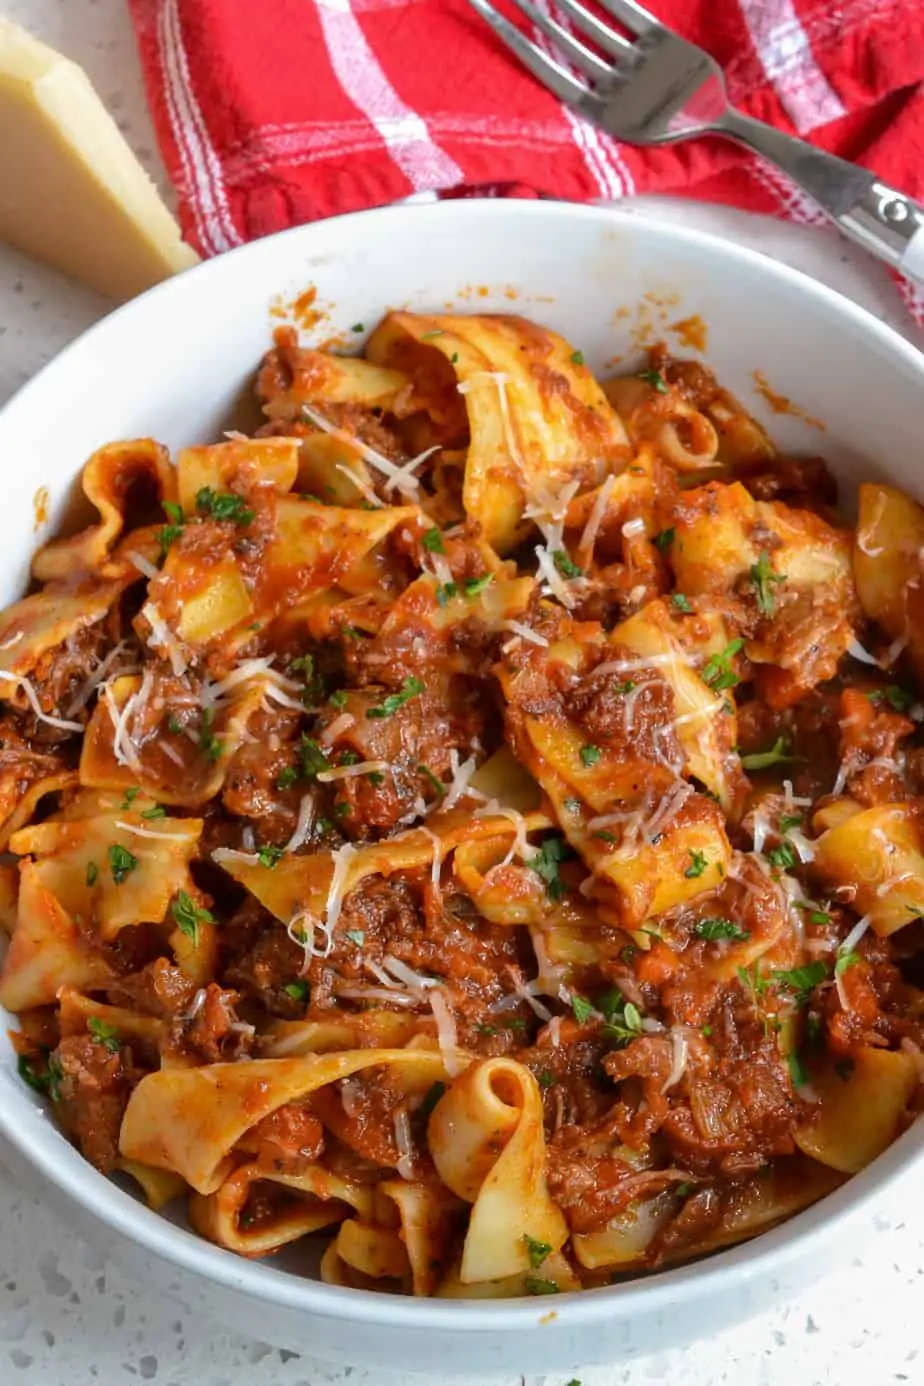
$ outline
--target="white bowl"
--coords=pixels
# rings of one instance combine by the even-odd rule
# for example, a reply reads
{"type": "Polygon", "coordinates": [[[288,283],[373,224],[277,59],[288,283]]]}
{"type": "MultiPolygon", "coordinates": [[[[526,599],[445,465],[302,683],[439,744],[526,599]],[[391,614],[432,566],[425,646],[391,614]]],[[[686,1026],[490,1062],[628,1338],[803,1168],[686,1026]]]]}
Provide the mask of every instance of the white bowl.
{"type": "MultiPolygon", "coordinates": [[[[307,226],[247,246],[168,282],[114,313],[49,364],[0,414],[0,457],[4,478],[2,603],[21,595],[37,541],[34,498],[41,485],[50,492],[49,526],[59,523],[81,464],[97,446],[114,439],[152,435],[172,447],[219,437],[270,338],[272,300],[293,298],[312,282],[333,309],[318,334],[374,322],[391,306],[523,313],[564,332],[598,372],[615,356],[627,370],[640,358],[637,343],[647,321],[653,340],[679,319],[699,314],[708,328],[707,361],[788,449],[826,455],[848,491],[861,477],[886,476],[917,492],[924,357],[867,313],[789,268],[711,237],[605,210],[550,203],[460,201],[427,207],[397,207],[307,226]],[[790,413],[771,417],[751,377],[761,369],[772,387],[824,422],[823,432],[790,413]]],[[[865,1172],[798,1217],[752,1242],[702,1261],[608,1289],[550,1299],[498,1302],[418,1300],[341,1289],[220,1250],[146,1208],[93,1170],[61,1135],[17,1074],[6,1037],[0,1052],[0,1126],[6,1158],[46,1202],[50,1198],[93,1239],[143,1274],[147,1285],[180,1294],[188,1311],[215,1315],[238,1329],[319,1357],[354,1365],[475,1374],[567,1370],[660,1349],[715,1332],[810,1281],[866,1219],[883,1188],[921,1161],[924,1125],[911,1130],[865,1172]]]]}

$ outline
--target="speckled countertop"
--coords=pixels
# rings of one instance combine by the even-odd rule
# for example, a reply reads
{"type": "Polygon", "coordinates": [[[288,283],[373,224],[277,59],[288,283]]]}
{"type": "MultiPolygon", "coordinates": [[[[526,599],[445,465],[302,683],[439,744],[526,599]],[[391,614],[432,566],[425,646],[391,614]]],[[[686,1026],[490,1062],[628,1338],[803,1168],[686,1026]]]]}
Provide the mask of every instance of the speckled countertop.
{"type": "MultiPolygon", "coordinates": [[[[266,1343],[237,1336],[151,1293],[60,1224],[50,1212],[20,1191],[0,1167],[0,1384],[28,1381],[31,1386],[125,1386],[145,1380],[168,1386],[338,1386],[397,1386],[403,1377],[332,1369],[266,1343]]],[[[798,1301],[784,1304],[728,1333],[626,1365],[580,1373],[583,1386],[836,1386],[924,1382],[924,1210],[913,1180],[878,1209],[872,1224],[859,1226],[852,1254],[829,1270],[798,1301]]],[[[123,0],[0,0],[0,10],[83,63],[153,177],[163,181],[123,0]]],[[[73,337],[107,311],[107,301],[0,246],[0,403],[73,337]]],[[[921,335],[912,329],[884,272],[825,232],[796,230],[724,210],[639,200],[638,213],[678,218],[735,237],[813,274],[852,296],[922,345],[921,335]]],[[[564,1386],[566,1376],[531,1377],[527,1386],[564,1386]]],[[[464,1378],[454,1377],[430,1386],[465,1386],[464,1378]]],[[[525,1386],[523,1377],[508,1379],[502,1386],[525,1386]]]]}

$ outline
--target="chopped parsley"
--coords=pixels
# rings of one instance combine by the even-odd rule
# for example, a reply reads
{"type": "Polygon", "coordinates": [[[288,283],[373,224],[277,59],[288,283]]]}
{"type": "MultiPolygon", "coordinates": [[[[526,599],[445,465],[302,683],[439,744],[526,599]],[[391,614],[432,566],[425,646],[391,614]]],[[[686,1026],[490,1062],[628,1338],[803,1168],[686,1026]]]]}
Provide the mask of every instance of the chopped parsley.
{"type": "Polygon", "coordinates": [[[140,787],[134,786],[127,790],[120,808],[122,810],[126,810],[130,809],[135,800],[138,796],[140,792],[140,787]]]}
{"type": "Polygon", "coordinates": [[[161,805],[155,805],[142,811],[140,815],[142,819],[151,821],[161,819],[166,816],[166,809],[161,805]]]}
{"type": "Polygon", "coordinates": [[[788,815],[781,815],[778,824],[780,833],[787,834],[791,829],[798,828],[804,820],[802,814],[792,814],[788,815]]]}
{"type": "Polygon", "coordinates": [[[215,924],[215,918],[209,910],[198,906],[190,895],[185,890],[179,890],[171,906],[171,914],[178,927],[183,934],[191,938],[194,945],[198,945],[200,924],[215,924]]]}
{"type": "Polygon", "coordinates": [[[559,868],[561,862],[566,860],[573,854],[564,837],[557,835],[547,837],[529,864],[545,883],[548,896],[553,901],[560,901],[566,893],[566,888],[560,876],[559,868]]]}
{"type": "Polygon", "coordinates": [[[209,760],[214,761],[219,759],[224,749],[224,742],[212,732],[212,725],[215,711],[211,708],[206,708],[203,712],[196,743],[209,760]]]}
{"type": "Polygon", "coordinates": [[[450,581],[437,586],[435,593],[437,602],[440,607],[445,607],[449,600],[453,599],[458,596],[458,584],[454,581],[450,581]]]}
{"type": "Polygon", "coordinates": [[[578,578],[584,576],[584,570],[576,564],[572,560],[564,549],[557,549],[551,552],[555,567],[562,577],[569,579],[578,578]]]}
{"type": "Polygon", "coordinates": [[[762,551],[757,564],[752,565],[750,569],[750,579],[755,591],[758,608],[764,616],[773,616],[776,605],[776,595],[774,587],[786,581],[786,574],[776,574],[770,565],[769,553],[762,551]]]}
{"type": "Polygon", "coordinates": [[[830,914],[823,910],[817,909],[813,902],[802,900],[796,902],[798,908],[808,911],[809,922],[815,925],[822,926],[830,924],[832,918],[830,914]]]}
{"type": "Polygon", "coordinates": [[[571,355],[571,362],[576,365],[584,365],[584,357],[583,352],[579,350],[575,350],[571,355]]]}
{"type": "Polygon", "coordinates": [[[674,593],[671,597],[672,605],[683,614],[690,614],[693,609],[686,595],[682,593],[674,593]]]}
{"type": "Polygon", "coordinates": [[[638,378],[651,386],[657,391],[664,394],[668,393],[668,386],[660,372],[655,369],[649,369],[638,373],[638,378]]]}
{"type": "Polygon", "coordinates": [[[804,758],[791,755],[791,744],[787,736],[781,735],[770,749],[741,756],[742,767],[747,770],[762,770],[777,764],[797,761],[804,758]]]}
{"type": "Polygon", "coordinates": [[[614,834],[606,830],[598,830],[593,835],[595,839],[599,840],[614,846],[617,840],[614,834]]]}
{"type": "Polygon", "coordinates": [[[811,993],[818,984],[825,980],[827,973],[826,965],[820,960],[789,970],[777,970],[772,973],[772,979],[781,987],[792,995],[797,1005],[803,1005],[807,1003],[811,993]]]}
{"type": "Polygon", "coordinates": [[[26,1084],[40,1095],[49,1097],[52,1102],[57,1102],[60,1097],[60,1086],[64,1073],[59,1060],[55,1057],[49,1057],[45,1072],[39,1073],[30,1059],[25,1055],[19,1055],[17,1061],[17,1072],[26,1084]]]}
{"type": "Polygon", "coordinates": [[[299,772],[296,767],[290,766],[282,770],[277,778],[276,785],[279,790],[285,790],[291,788],[297,781],[299,777],[299,772]]]}
{"type": "Polygon", "coordinates": [[[580,800],[576,798],[570,797],[563,800],[563,807],[570,813],[576,813],[581,811],[582,805],[580,800]]]}
{"type": "Polygon", "coordinates": [[[587,999],[579,995],[575,994],[572,998],[572,1007],[575,1018],[579,1024],[583,1024],[592,1019],[595,1013],[595,1008],[587,999]]]}
{"type": "Polygon", "coordinates": [[[298,1003],[304,1003],[308,1000],[310,991],[308,983],[300,980],[285,984],[283,989],[290,999],[298,1003]]]}
{"type": "Polygon", "coordinates": [[[897,685],[890,685],[884,690],[875,690],[867,695],[870,701],[875,705],[887,702],[894,711],[901,713],[906,712],[915,702],[915,695],[897,685]]]}
{"type": "Polygon", "coordinates": [[[787,1063],[789,1073],[793,1087],[797,1089],[804,1088],[808,1083],[808,1076],[800,1052],[793,1050],[788,1054],[787,1063]]]}
{"type": "Polygon", "coordinates": [[[203,486],[196,494],[196,509],[209,514],[215,519],[221,521],[228,521],[245,526],[249,525],[255,517],[255,512],[249,508],[243,498],[229,492],[217,492],[209,486],[203,486]]]}
{"type": "Polygon", "coordinates": [[[362,947],[365,942],[365,932],[362,930],[350,929],[345,931],[344,936],[358,947],[362,947]]]}
{"type": "Polygon", "coordinates": [[[111,844],[108,849],[108,859],[113,880],[116,885],[121,885],[132,871],[138,867],[140,861],[129,850],[120,844],[111,844]]]}
{"type": "Polygon", "coordinates": [[[269,844],[258,849],[257,856],[259,864],[265,868],[274,869],[285,853],[282,847],[269,844]]]}
{"type": "Polygon", "coordinates": [[[172,734],[177,735],[182,733],[183,729],[182,725],[176,716],[172,714],[170,714],[167,719],[167,723],[168,731],[172,734]]]}
{"type": "Polygon", "coordinates": [[[551,1253],[553,1249],[551,1245],[535,1239],[525,1232],[521,1238],[526,1246],[531,1268],[537,1270],[551,1253]]]}
{"type": "Polygon", "coordinates": [[[743,638],[735,638],[722,651],[711,656],[702,670],[702,678],[714,691],[718,692],[735,687],[739,682],[739,678],[730,665],[732,660],[743,648],[745,643],[743,638]]]}
{"type": "Polygon", "coordinates": [[[694,927],[694,931],[698,937],[711,941],[724,940],[744,941],[750,937],[750,931],[741,929],[735,922],[723,917],[710,917],[698,921],[694,927]]]}
{"type": "Polygon", "coordinates": [[[89,1016],[87,1023],[88,1030],[94,1042],[101,1044],[112,1053],[118,1053],[121,1047],[121,1043],[115,1026],[95,1016],[89,1016]]]}
{"type": "Polygon", "coordinates": [[[835,968],[835,975],[839,977],[848,969],[852,966],[862,961],[862,955],[854,950],[846,952],[838,952],[835,968]]]}
{"type": "Polygon", "coordinates": [[[330,694],[329,701],[331,705],[338,709],[343,709],[347,702],[347,694],[345,690],[339,690],[330,694]]]}
{"type": "Polygon", "coordinates": [[[87,863],[86,870],[86,884],[91,887],[96,883],[99,873],[99,869],[97,863],[91,860],[87,863]]]}
{"type": "Polygon", "coordinates": [[[419,1110],[423,1116],[428,1117],[432,1112],[446,1091],[446,1087],[444,1083],[438,1081],[433,1083],[425,1095],[420,1105],[419,1110]]]}
{"type": "Polygon", "coordinates": [[[175,502],[165,501],[161,504],[171,522],[160,529],[158,535],[161,551],[161,561],[165,558],[169,549],[182,533],[185,524],[182,507],[175,502]]]}
{"type": "Polygon", "coordinates": [[[655,536],[653,542],[662,554],[665,554],[673,543],[675,538],[675,529],[672,527],[661,531],[655,536]]]}
{"type": "Polygon", "coordinates": [[[692,879],[698,878],[703,875],[709,863],[705,853],[695,849],[690,851],[690,864],[684,872],[685,878],[692,879]]]}
{"type": "Polygon", "coordinates": [[[302,777],[310,781],[315,780],[319,772],[330,770],[330,764],[325,754],[315,740],[305,734],[302,734],[299,747],[299,753],[302,777]]]}
{"type": "Polygon", "coordinates": [[[377,771],[367,772],[365,778],[372,786],[377,787],[385,782],[385,775],[382,773],[377,771]]]}
{"type": "Polygon", "coordinates": [[[358,322],[353,324],[350,330],[354,333],[359,334],[365,331],[364,325],[362,322],[358,322]]]}
{"type": "Polygon", "coordinates": [[[783,841],[777,847],[769,850],[766,854],[769,862],[774,866],[783,870],[788,870],[794,868],[798,862],[796,851],[791,842],[783,841]]]}
{"type": "Polygon", "coordinates": [[[551,1295],[560,1293],[560,1287],[555,1281],[537,1276],[527,1276],[524,1280],[524,1286],[528,1293],[535,1296],[551,1295]]]}
{"type": "Polygon", "coordinates": [[[493,581],[493,574],[486,574],[481,577],[468,580],[464,582],[463,587],[464,593],[466,597],[473,597],[484,591],[493,581]]]}
{"type": "Polygon", "coordinates": [[[447,786],[441,781],[431,768],[420,762],[417,767],[419,772],[427,779],[430,785],[438,795],[445,794],[447,786]]]}
{"type": "MultiPolygon", "coordinates": [[[[555,1085],[556,1080],[554,1075],[548,1070],[543,1070],[537,1075],[537,1081],[542,1088],[548,1088],[555,1085]]],[[[513,1028],[509,1024],[507,1028],[513,1028]]]]}
{"type": "Polygon", "coordinates": [[[419,341],[425,341],[435,338],[443,334],[443,329],[435,329],[420,335],[419,341]]]}
{"type": "Polygon", "coordinates": [[[642,1018],[637,1006],[626,998],[618,988],[614,988],[597,1000],[597,1007],[605,1017],[605,1023],[601,1029],[605,1037],[615,1042],[617,1047],[623,1047],[642,1034],[642,1018]]]}
{"type": "Polygon", "coordinates": [[[370,719],[382,719],[392,716],[405,704],[413,698],[423,693],[425,689],[423,682],[417,678],[412,676],[404,680],[400,691],[387,696],[379,706],[367,709],[366,717],[370,719]]]}
{"type": "Polygon", "coordinates": [[[603,753],[598,746],[591,744],[585,744],[580,751],[580,759],[585,768],[590,768],[596,765],[600,760],[603,753]]]}
{"type": "Polygon", "coordinates": [[[433,526],[425,532],[422,538],[423,547],[429,552],[443,554],[445,551],[443,536],[441,531],[437,526],[433,526]]]}

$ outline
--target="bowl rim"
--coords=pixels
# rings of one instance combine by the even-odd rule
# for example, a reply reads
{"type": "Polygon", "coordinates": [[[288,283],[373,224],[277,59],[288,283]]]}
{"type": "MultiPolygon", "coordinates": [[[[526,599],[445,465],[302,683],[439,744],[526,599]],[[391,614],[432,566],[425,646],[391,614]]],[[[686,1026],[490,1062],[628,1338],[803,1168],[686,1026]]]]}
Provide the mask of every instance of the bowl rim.
{"type": "MultiPolygon", "coordinates": [[[[107,1228],[171,1266],[265,1303],[337,1321],[393,1330],[442,1330],[467,1333],[535,1328],[553,1309],[560,1326],[587,1327],[602,1318],[625,1320],[675,1309],[691,1300],[740,1292],[743,1284],[807,1259],[810,1252],[826,1246],[882,1193],[902,1181],[924,1154],[924,1131],[910,1151],[914,1129],[909,1129],[866,1169],[805,1210],[768,1231],[706,1258],[591,1291],[568,1292],[550,1299],[456,1300],[408,1297],[325,1284],[221,1249],[147,1208],[78,1156],[62,1160],[59,1142],[65,1139],[50,1123],[44,1108],[24,1090],[20,1100],[0,1103],[0,1133],[30,1167],[107,1228]]],[[[715,234],[667,222],[632,209],[540,200],[462,199],[428,204],[395,204],[298,226],[229,251],[165,281],[115,309],[65,347],[0,408],[0,434],[28,416],[33,400],[126,318],[143,312],[152,302],[181,301],[189,283],[232,274],[240,258],[269,253],[274,245],[311,241],[360,224],[387,237],[394,222],[433,236],[445,228],[510,222],[608,225],[735,261],[767,281],[800,288],[807,299],[852,322],[869,339],[903,361],[924,386],[924,354],[870,312],[801,271],[715,234]]]]}

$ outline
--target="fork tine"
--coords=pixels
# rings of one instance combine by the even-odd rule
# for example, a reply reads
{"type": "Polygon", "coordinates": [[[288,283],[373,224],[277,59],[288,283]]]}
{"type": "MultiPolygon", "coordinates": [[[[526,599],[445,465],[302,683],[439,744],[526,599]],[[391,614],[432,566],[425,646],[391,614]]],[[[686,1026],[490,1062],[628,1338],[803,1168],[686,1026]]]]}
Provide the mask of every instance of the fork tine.
{"type": "Polygon", "coordinates": [[[609,65],[566,31],[557,21],[543,13],[531,0],[512,0],[513,4],[530,19],[533,24],[553,40],[558,47],[575,67],[592,77],[605,77],[610,75],[609,65]]]}
{"type": "Polygon", "coordinates": [[[584,102],[590,94],[588,88],[576,80],[553,58],[546,54],[500,13],[486,0],[468,0],[468,2],[538,80],[562,100],[573,103],[584,102]]]}
{"type": "Polygon", "coordinates": [[[558,8],[566,14],[585,35],[591,38],[606,52],[615,57],[624,56],[632,52],[634,45],[603,22],[584,7],[579,0],[556,0],[558,8]]]}
{"type": "Polygon", "coordinates": [[[638,37],[654,32],[665,34],[671,32],[652,15],[634,0],[600,0],[601,5],[638,37]]]}

